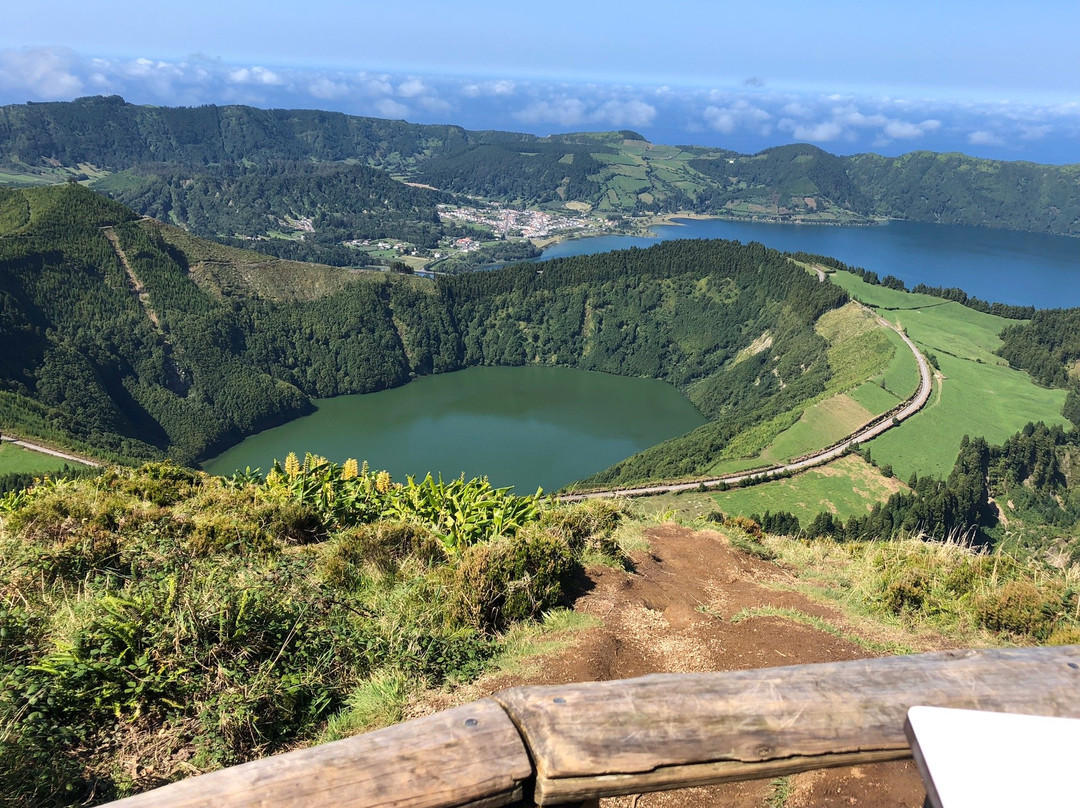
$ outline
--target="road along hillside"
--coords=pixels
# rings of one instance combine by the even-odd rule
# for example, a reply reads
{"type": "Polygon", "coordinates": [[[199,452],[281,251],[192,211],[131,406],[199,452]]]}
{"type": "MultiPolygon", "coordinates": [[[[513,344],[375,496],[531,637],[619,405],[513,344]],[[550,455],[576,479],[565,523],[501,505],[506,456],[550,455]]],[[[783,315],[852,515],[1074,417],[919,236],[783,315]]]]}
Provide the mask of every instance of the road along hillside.
{"type": "Polygon", "coordinates": [[[841,456],[850,449],[891,429],[921,410],[928,401],[932,391],[932,375],[928,361],[902,329],[879,316],[875,315],[878,323],[895,331],[911,351],[918,365],[920,377],[919,387],[911,397],[896,408],[878,417],[837,443],[789,462],[693,482],[627,487],[561,495],[556,498],[562,503],[619,496],[634,497],[693,490],[703,488],[716,488],[723,485],[744,484],[761,482],[786,474],[825,464],[841,456]]]}

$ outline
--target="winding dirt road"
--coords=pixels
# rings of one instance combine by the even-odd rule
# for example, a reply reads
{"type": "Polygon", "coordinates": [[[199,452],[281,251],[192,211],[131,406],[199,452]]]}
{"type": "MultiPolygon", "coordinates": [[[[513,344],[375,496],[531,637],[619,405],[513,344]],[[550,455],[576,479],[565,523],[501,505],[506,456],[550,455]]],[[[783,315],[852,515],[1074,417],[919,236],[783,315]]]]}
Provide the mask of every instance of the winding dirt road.
{"type": "Polygon", "coordinates": [[[788,463],[724,475],[700,481],[620,488],[560,495],[556,499],[562,503],[619,496],[634,497],[693,490],[703,486],[707,489],[727,485],[762,482],[786,474],[825,464],[839,457],[851,448],[879,435],[915,414],[925,406],[932,392],[932,376],[928,361],[902,329],[875,313],[878,323],[895,331],[911,351],[919,366],[920,384],[914,395],[896,409],[871,421],[836,444],[788,463]]]}

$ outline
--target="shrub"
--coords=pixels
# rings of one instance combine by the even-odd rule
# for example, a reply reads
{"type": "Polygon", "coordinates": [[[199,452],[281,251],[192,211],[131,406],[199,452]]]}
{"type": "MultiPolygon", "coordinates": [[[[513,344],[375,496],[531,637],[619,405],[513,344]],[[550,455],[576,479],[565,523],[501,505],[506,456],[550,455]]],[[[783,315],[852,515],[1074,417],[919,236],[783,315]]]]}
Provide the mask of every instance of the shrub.
{"type": "Polygon", "coordinates": [[[759,540],[764,538],[764,534],[759,523],[753,519],[739,515],[725,519],[723,524],[728,527],[733,527],[738,529],[755,539],[759,540]]]}
{"type": "Polygon", "coordinates": [[[925,570],[915,567],[900,569],[894,573],[883,576],[881,597],[883,604],[888,611],[898,615],[906,611],[919,611],[923,609],[931,593],[932,582],[925,570]]]}
{"type": "Polygon", "coordinates": [[[989,629],[1027,636],[1041,640],[1051,636],[1057,622],[1065,613],[1064,594],[1059,587],[1046,584],[1039,586],[1029,580],[1014,580],[1007,582],[999,588],[982,594],[976,601],[976,611],[981,624],[989,629]]]}
{"type": "Polygon", "coordinates": [[[440,541],[422,527],[402,522],[379,522],[368,525],[362,525],[339,533],[330,540],[320,556],[319,568],[322,578],[333,586],[349,588],[358,586],[366,568],[386,575],[393,574],[405,558],[417,559],[427,566],[433,566],[446,559],[440,541]]]}
{"type": "Polygon", "coordinates": [[[446,484],[441,478],[436,482],[429,474],[418,484],[411,476],[405,485],[396,489],[388,500],[384,516],[425,526],[440,538],[448,555],[457,555],[468,546],[504,535],[512,535],[525,525],[537,520],[540,515],[540,492],[533,496],[519,497],[511,494],[509,488],[494,488],[486,477],[466,481],[463,476],[446,484]]]}
{"type": "Polygon", "coordinates": [[[562,538],[574,553],[579,555],[583,552],[592,551],[617,559],[623,559],[624,555],[615,538],[615,530],[627,514],[627,505],[623,502],[611,499],[593,499],[567,506],[552,508],[541,514],[539,524],[551,534],[562,538]]]}
{"type": "Polygon", "coordinates": [[[530,619],[557,605],[561,601],[564,580],[574,567],[574,558],[569,545],[562,539],[532,528],[512,538],[504,538],[468,548],[462,555],[454,570],[449,592],[450,612],[456,619],[483,632],[497,630],[516,620],[530,619]]]}

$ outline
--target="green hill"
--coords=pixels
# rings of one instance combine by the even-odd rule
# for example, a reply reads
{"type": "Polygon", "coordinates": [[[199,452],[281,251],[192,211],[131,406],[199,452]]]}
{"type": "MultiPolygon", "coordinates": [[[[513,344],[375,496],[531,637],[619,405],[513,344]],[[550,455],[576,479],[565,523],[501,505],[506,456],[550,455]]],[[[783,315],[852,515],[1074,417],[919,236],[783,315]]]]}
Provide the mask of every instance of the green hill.
{"type": "MultiPolygon", "coordinates": [[[[842,158],[806,144],[784,145],[747,156],[719,148],[656,146],[632,132],[583,133],[542,137],[522,133],[468,131],[459,127],[423,125],[308,110],[264,110],[243,106],[180,108],[136,106],[113,96],[0,107],[0,172],[13,181],[46,182],[71,177],[93,180],[146,215],[169,216],[177,223],[214,237],[256,238],[267,233],[267,218],[319,220],[314,239],[325,260],[344,261],[341,245],[348,234],[384,232],[429,243],[434,223],[427,210],[439,197],[409,190],[386,172],[449,192],[478,196],[495,203],[563,208],[568,201],[610,215],[685,211],[724,216],[823,223],[868,222],[881,217],[1080,235],[1080,166],[1051,166],[918,151],[893,159],[870,154],[842,158]]],[[[280,238],[257,245],[301,256],[280,238]]]]}
{"type": "Polygon", "coordinates": [[[236,164],[191,166],[180,163],[145,164],[109,176],[93,184],[94,188],[153,218],[185,228],[194,234],[249,248],[254,244],[278,256],[348,265],[363,261],[361,254],[344,246],[348,241],[388,239],[401,240],[422,248],[436,248],[442,238],[467,236],[470,231],[441,224],[437,206],[454,202],[452,195],[404,184],[391,178],[386,172],[363,165],[337,162],[272,162],[264,165],[236,164]]]}
{"type": "Polygon", "coordinates": [[[50,188],[0,192],[0,216],[9,224],[0,235],[0,341],[13,346],[0,363],[0,425],[120,458],[143,459],[166,455],[190,464],[253,432],[310,410],[310,398],[372,391],[405,383],[411,376],[481,365],[553,364],[663,379],[682,387],[713,423],[692,441],[694,451],[661,452],[614,475],[620,479],[702,474],[713,452],[753,424],[800,408],[824,389],[831,375],[826,342],[813,328],[819,315],[844,303],[847,295],[771,249],[732,242],[681,241],[601,256],[579,257],[431,281],[382,273],[299,266],[215,245],[132,212],[72,182],[50,188]],[[749,347],[767,333],[769,343],[757,351],[749,347]]]}

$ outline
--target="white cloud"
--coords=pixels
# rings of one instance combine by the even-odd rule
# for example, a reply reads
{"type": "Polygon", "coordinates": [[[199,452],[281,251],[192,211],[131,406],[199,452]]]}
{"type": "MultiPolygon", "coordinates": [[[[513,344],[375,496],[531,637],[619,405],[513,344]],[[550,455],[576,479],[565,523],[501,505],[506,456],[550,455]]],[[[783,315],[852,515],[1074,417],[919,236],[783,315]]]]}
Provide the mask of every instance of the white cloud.
{"type": "Polygon", "coordinates": [[[657,114],[656,108],[649,104],[638,100],[622,101],[611,100],[601,105],[591,116],[592,120],[618,127],[645,127],[650,126],[657,114]]]}
{"type": "Polygon", "coordinates": [[[228,76],[230,81],[240,84],[249,84],[269,86],[279,86],[285,83],[283,79],[274,71],[258,66],[248,68],[241,68],[231,71],[228,76]]]}
{"type": "Polygon", "coordinates": [[[385,75],[371,75],[362,72],[358,76],[359,86],[366,94],[374,96],[379,95],[391,95],[395,92],[389,76],[385,75]]]}
{"type": "Polygon", "coordinates": [[[73,52],[59,48],[27,48],[22,50],[10,49],[0,51],[0,90],[16,93],[28,93],[41,99],[62,99],[74,97],[83,91],[83,82],[75,72],[76,57],[73,52]]]}
{"type": "Polygon", "coordinates": [[[967,140],[970,144],[983,146],[990,145],[1004,145],[1004,140],[998,136],[986,130],[977,130],[969,133],[967,140]]]}
{"type": "Polygon", "coordinates": [[[763,109],[741,98],[726,106],[720,106],[710,105],[703,111],[702,116],[710,127],[724,134],[731,134],[740,129],[748,128],[765,135],[771,128],[772,115],[763,109]]]}
{"type": "Polygon", "coordinates": [[[330,100],[342,97],[349,92],[349,87],[346,83],[332,80],[326,76],[322,76],[317,78],[309,84],[308,90],[314,97],[326,100],[330,100]]]}
{"type": "Polygon", "coordinates": [[[495,96],[504,96],[512,94],[516,89],[517,85],[512,80],[497,80],[488,82],[467,84],[462,87],[462,93],[468,97],[495,96]]]}
{"type": "Polygon", "coordinates": [[[565,97],[551,101],[542,100],[533,102],[523,109],[514,113],[514,117],[525,123],[556,123],[562,126],[576,125],[583,122],[586,118],[586,104],[576,97],[565,97]]]}
{"type": "Polygon", "coordinates": [[[793,137],[798,141],[827,142],[835,140],[845,133],[843,127],[838,121],[826,121],[815,124],[794,124],[791,128],[793,137]]]}
{"type": "Polygon", "coordinates": [[[1026,140],[1036,140],[1044,138],[1053,131],[1053,125],[1043,125],[1021,126],[1021,137],[1026,140]]]}
{"type": "Polygon", "coordinates": [[[375,107],[379,115],[383,117],[396,119],[405,118],[409,113],[409,108],[406,106],[387,97],[376,102],[375,107]]]}
{"type": "Polygon", "coordinates": [[[932,118],[918,123],[914,123],[895,120],[889,122],[884,128],[884,134],[890,138],[899,139],[906,139],[922,137],[929,132],[935,131],[941,126],[940,121],[932,118]]]}
{"type": "Polygon", "coordinates": [[[433,96],[427,96],[418,99],[421,106],[429,112],[438,113],[443,113],[448,112],[453,109],[453,105],[445,100],[441,98],[433,96]]]}
{"type": "Polygon", "coordinates": [[[846,126],[869,128],[885,126],[889,123],[889,119],[881,113],[864,114],[853,105],[834,108],[832,112],[834,122],[846,126]]]}
{"type": "Polygon", "coordinates": [[[425,93],[428,90],[423,81],[417,78],[411,78],[399,84],[397,91],[398,95],[408,98],[416,97],[425,93]]]}

